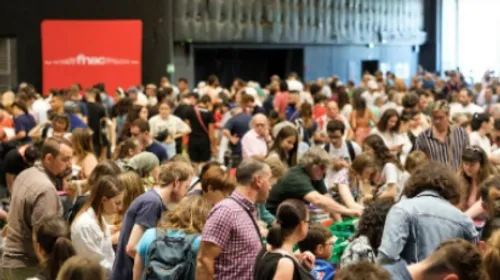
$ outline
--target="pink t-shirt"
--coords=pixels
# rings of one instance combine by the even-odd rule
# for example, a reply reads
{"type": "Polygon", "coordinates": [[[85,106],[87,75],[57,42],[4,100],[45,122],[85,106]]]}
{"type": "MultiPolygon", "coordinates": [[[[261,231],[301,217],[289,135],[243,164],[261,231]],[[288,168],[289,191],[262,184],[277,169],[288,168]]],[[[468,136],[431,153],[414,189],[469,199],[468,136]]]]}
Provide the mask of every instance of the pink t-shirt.
{"type": "Polygon", "coordinates": [[[277,112],[281,115],[285,114],[288,103],[288,97],[289,93],[285,91],[286,92],[278,92],[274,100],[274,107],[277,112]]]}

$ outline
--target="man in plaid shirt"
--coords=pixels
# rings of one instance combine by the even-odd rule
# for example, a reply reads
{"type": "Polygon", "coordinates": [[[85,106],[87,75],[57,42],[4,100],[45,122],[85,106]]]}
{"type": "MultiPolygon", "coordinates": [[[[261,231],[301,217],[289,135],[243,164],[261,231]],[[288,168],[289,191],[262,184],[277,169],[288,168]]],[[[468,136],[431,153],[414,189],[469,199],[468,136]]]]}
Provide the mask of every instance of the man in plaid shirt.
{"type": "Polygon", "coordinates": [[[257,254],[262,250],[261,236],[256,223],[257,203],[264,203],[268,197],[270,186],[271,171],[268,165],[258,160],[247,158],[239,166],[236,173],[238,185],[232,195],[215,206],[209,214],[203,232],[197,260],[196,280],[215,279],[220,280],[253,279],[253,268],[257,254]]]}

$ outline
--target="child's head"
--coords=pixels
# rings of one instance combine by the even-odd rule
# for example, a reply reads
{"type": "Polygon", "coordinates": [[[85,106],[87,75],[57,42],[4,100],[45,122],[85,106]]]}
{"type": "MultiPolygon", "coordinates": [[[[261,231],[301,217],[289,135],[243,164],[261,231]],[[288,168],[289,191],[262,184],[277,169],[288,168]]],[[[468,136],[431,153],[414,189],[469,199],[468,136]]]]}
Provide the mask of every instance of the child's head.
{"type": "Polygon", "coordinates": [[[57,276],[57,280],[70,280],[74,279],[85,280],[102,280],[106,279],[104,270],[99,264],[99,263],[92,259],[80,256],[73,256],[66,261],[60,270],[57,276]]]}
{"type": "Polygon", "coordinates": [[[335,280],[356,280],[360,279],[367,280],[389,280],[392,278],[388,272],[380,266],[366,261],[362,261],[352,265],[347,266],[347,267],[340,270],[337,274],[335,280]]]}
{"type": "Polygon", "coordinates": [[[377,249],[380,245],[384,228],[386,218],[390,210],[394,203],[394,199],[389,197],[384,198],[379,198],[375,200],[371,201],[365,203],[365,208],[361,217],[359,221],[357,232],[355,233],[354,238],[361,236],[366,236],[370,244],[373,249],[377,249]]]}
{"type": "Polygon", "coordinates": [[[271,180],[271,185],[275,184],[284,176],[287,171],[287,167],[286,166],[279,158],[275,157],[269,157],[265,159],[265,162],[271,169],[272,176],[270,182],[271,180]]]}
{"type": "Polygon", "coordinates": [[[406,171],[411,174],[417,167],[426,163],[429,161],[427,156],[424,152],[420,151],[414,151],[408,155],[407,160],[406,158],[405,169],[406,171]]]}
{"type": "Polygon", "coordinates": [[[312,224],[309,229],[308,235],[305,239],[298,243],[301,252],[309,251],[313,253],[317,258],[325,260],[329,260],[331,258],[332,246],[333,248],[332,233],[326,227],[321,224],[312,224]]]}

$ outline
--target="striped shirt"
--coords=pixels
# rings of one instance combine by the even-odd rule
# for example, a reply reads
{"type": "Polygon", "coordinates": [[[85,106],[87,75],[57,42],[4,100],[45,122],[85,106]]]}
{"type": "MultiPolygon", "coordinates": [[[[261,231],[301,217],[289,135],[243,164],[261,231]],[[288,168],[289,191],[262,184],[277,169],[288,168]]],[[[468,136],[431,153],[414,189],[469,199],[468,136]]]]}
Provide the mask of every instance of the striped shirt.
{"type": "Polygon", "coordinates": [[[442,142],[433,135],[432,127],[420,133],[416,141],[416,149],[424,152],[428,156],[430,160],[439,162],[446,165],[450,165],[454,171],[458,171],[460,165],[463,152],[464,149],[469,146],[469,138],[466,131],[462,128],[458,127],[451,127],[449,131],[453,133],[453,145],[450,136],[448,135],[444,143],[442,142]],[[449,154],[449,150],[452,150],[453,158],[454,160],[452,161],[449,154]]]}

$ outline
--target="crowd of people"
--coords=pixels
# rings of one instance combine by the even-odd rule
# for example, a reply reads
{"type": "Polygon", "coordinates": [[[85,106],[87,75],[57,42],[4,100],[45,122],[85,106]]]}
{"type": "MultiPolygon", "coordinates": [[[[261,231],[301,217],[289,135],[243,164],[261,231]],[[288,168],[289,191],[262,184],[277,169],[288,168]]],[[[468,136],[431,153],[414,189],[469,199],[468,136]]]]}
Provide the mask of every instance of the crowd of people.
{"type": "Polygon", "coordinates": [[[129,279],[225,279],[406,280],[496,280],[500,265],[500,133],[500,80],[486,73],[482,81],[474,85],[467,85],[459,71],[448,71],[444,77],[424,71],[413,77],[409,86],[392,72],[372,74],[366,73],[358,84],[351,81],[344,83],[334,76],[303,83],[294,72],[285,78],[272,76],[268,85],[237,79],[225,89],[214,75],[192,89],[182,77],[175,86],[165,76],[159,83],[135,86],[108,94],[103,83],[84,89],[77,84],[42,95],[31,85],[22,82],[15,90],[2,93],[0,116],[0,176],[4,194],[0,210],[2,232],[0,278],[12,280],[129,279]],[[354,231],[341,246],[336,225],[351,225],[354,231]]]}

